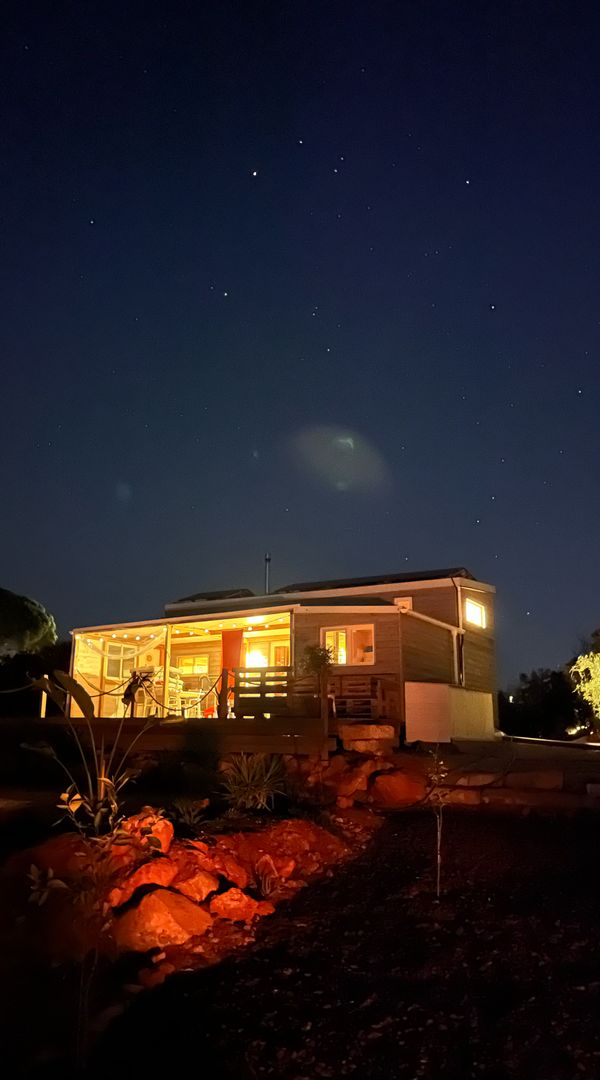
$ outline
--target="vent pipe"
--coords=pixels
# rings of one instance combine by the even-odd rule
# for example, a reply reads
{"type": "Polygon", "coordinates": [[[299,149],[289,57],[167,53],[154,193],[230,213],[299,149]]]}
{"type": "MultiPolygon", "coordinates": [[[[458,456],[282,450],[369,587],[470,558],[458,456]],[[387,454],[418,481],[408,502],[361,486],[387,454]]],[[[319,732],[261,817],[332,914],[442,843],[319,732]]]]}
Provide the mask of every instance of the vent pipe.
{"type": "Polygon", "coordinates": [[[267,552],[264,557],[264,569],[265,591],[265,595],[269,595],[270,587],[270,569],[271,555],[267,552]]]}

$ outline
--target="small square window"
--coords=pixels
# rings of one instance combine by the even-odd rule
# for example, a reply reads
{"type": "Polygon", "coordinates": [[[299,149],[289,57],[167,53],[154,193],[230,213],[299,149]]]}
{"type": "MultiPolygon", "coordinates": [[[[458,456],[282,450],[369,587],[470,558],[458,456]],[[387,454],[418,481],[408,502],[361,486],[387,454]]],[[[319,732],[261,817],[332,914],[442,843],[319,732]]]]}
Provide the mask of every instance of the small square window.
{"type": "Polygon", "coordinates": [[[471,599],[465,599],[465,621],[481,628],[486,628],[486,610],[484,605],[471,599]]]}

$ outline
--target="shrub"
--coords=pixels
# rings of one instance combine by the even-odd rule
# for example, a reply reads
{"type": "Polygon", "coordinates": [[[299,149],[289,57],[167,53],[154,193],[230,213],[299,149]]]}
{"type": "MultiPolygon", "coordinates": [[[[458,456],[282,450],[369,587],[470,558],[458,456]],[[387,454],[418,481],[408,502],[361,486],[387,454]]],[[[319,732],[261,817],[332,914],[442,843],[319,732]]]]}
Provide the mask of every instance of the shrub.
{"type": "Polygon", "coordinates": [[[254,754],[239,753],[233,756],[225,765],[222,783],[225,793],[225,797],[234,811],[251,810],[272,810],[276,795],[284,795],[286,774],[280,755],[254,754]]]}

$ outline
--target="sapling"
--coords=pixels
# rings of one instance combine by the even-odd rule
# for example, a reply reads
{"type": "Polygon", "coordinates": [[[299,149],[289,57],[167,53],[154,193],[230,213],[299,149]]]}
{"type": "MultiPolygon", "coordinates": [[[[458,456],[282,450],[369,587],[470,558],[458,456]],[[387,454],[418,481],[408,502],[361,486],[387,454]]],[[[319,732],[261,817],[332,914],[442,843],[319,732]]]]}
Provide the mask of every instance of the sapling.
{"type": "Polygon", "coordinates": [[[432,753],[432,762],[427,776],[429,788],[428,800],[434,811],[436,822],[436,898],[439,903],[441,888],[442,848],[443,822],[443,812],[448,796],[448,789],[443,786],[449,771],[439,754],[439,745],[438,743],[432,753]]]}

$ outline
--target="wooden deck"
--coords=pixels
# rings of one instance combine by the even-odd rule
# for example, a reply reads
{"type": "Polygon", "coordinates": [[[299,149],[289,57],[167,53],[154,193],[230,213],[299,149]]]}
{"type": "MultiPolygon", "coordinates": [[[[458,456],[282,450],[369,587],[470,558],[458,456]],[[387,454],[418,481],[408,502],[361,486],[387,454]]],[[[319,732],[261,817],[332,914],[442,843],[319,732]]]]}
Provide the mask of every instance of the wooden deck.
{"type": "MultiPolygon", "coordinates": [[[[335,738],[324,733],[320,717],[287,716],[215,719],[174,719],[160,721],[145,731],[136,744],[136,752],[174,751],[183,753],[221,755],[243,752],[315,755],[324,756],[337,745],[335,738]]],[[[94,723],[94,734],[99,740],[103,737],[107,746],[111,746],[120,722],[114,718],[97,718],[94,723]]],[[[121,742],[123,748],[143,728],[143,719],[132,719],[124,724],[121,742]]],[[[86,725],[80,720],[72,720],[79,730],[86,725]]],[[[65,726],[58,719],[51,723],[65,726]]],[[[49,740],[47,726],[43,736],[49,740]]],[[[45,721],[40,721],[41,730],[45,721]]]]}

